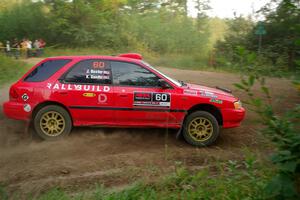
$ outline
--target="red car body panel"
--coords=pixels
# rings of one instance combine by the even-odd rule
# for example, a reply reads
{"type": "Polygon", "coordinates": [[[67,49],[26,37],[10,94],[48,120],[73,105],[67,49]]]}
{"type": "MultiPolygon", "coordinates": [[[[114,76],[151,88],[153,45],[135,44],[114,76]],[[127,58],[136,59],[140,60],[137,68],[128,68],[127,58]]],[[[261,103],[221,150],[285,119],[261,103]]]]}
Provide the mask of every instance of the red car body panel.
{"type": "Polygon", "coordinates": [[[208,105],[213,106],[218,109],[221,114],[223,128],[229,128],[239,126],[245,115],[245,110],[243,107],[236,109],[233,103],[239,100],[231,94],[217,89],[191,84],[183,86],[179,86],[141,61],[139,56],[134,55],[128,56],[124,55],[120,56],[68,56],[48,58],[37,64],[30,70],[16,83],[11,86],[10,93],[10,100],[3,104],[3,110],[7,117],[19,120],[31,120],[32,114],[38,106],[48,103],[55,103],[61,105],[70,113],[74,126],[102,125],[107,126],[136,127],[159,127],[180,128],[188,112],[196,106],[203,105],[208,105]],[[123,86],[117,85],[75,84],[65,83],[59,79],[78,62],[90,59],[97,59],[111,61],[127,62],[136,64],[152,72],[160,78],[165,80],[172,88],[165,89],[156,87],[123,86]],[[45,81],[37,82],[27,82],[23,79],[29,75],[37,66],[49,60],[58,60],[60,59],[68,59],[71,61],[57,71],[45,81]],[[139,99],[147,99],[154,94],[161,98],[166,98],[168,102],[159,102],[158,107],[156,104],[146,105],[139,99]]]}

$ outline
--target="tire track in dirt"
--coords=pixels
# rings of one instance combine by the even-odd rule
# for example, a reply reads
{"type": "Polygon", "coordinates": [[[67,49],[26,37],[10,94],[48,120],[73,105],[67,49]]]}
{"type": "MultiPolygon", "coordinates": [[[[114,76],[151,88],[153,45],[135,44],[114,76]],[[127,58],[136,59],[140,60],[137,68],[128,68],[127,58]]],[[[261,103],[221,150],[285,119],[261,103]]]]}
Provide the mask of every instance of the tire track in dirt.
{"type": "MultiPolygon", "coordinates": [[[[24,135],[25,127],[24,122],[7,119],[3,114],[1,106],[0,111],[0,184],[4,184],[10,194],[17,192],[23,194],[31,193],[35,195],[54,186],[59,186],[70,191],[87,189],[96,183],[105,185],[109,187],[128,184],[141,179],[148,180],[153,180],[173,170],[176,161],[188,167],[197,167],[212,164],[217,160],[229,160],[242,159],[247,148],[255,152],[265,151],[268,146],[257,132],[259,128],[255,114],[251,112],[247,113],[246,120],[240,128],[223,130],[220,137],[215,145],[205,148],[195,148],[185,143],[182,139],[175,140],[176,130],[154,129],[129,129],[107,128],[90,128],[86,127],[74,128],[70,136],[64,140],[60,141],[45,142],[29,135],[24,135]]],[[[184,70],[165,68],[158,68],[170,76],[184,81],[211,86],[219,86],[233,88],[232,84],[240,81],[240,76],[235,74],[184,70]]],[[[278,111],[283,111],[300,102],[296,92],[289,80],[273,78],[269,78],[267,82],[274,100],[273,103],[278,111]]],[[[1,105],[8,97],[8,86],[0,88],[1,95],[0,100],[1,105]]],[[[238,91],[233,90],[234,94],[238,96],[243,100],[247,96],[238,91]]],[[[254,92],[258,94],[259,87],[257,85],[254,92]]],[[[30,60],[26,62],[36,62],[40,60],[30,60]]]]}

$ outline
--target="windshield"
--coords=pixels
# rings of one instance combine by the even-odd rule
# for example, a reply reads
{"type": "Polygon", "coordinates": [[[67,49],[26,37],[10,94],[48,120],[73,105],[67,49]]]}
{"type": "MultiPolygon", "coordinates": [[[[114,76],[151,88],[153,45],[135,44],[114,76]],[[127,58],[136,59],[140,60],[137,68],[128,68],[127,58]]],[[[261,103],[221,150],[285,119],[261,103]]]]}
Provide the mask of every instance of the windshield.
{"type": "Polygon", "coordinates": [[[183,83],[180,83],[180,82],[173,79],[164,74],[156,69],[146,62],[144,61],[142,61],[143,64],[152,69],[156,72],[163,76],[164,77],[169,80],[177,86],[179,87],[183,85],[183,83]]]}

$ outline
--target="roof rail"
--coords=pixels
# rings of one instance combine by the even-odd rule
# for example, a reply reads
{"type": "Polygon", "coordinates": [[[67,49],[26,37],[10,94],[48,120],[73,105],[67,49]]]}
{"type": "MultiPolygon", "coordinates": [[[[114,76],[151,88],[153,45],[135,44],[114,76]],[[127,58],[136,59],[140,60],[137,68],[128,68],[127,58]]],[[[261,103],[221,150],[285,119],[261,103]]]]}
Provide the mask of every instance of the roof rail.
{"type": "Polygon", "coordinates": [[[135,53],[125,53],[123,54],[119,54],[118,57],[125,57],[135,59],[142,60],[143,58],[141,54],[135,53]]]}

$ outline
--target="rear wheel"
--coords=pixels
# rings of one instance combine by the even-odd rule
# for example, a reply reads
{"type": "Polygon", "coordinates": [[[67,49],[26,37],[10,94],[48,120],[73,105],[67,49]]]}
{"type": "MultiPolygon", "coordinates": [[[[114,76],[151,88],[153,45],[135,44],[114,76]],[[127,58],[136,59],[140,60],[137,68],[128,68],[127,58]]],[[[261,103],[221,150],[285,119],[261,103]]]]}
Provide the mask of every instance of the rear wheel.
{"type": "Polygon", "coordinates": [[[42,108],[38,111],[34,117],[33,121],[34,125],[34,128],[37,134],[42,138],[46,140],[53,140],[61,138],[67,136],[71,131],[72,127],[72,123],[71,118],[68,112],[63,108],[59,106],[55,105],[49,105],[42,108]]]}
{"type": "Polygon", "coordinates": [[[196,111],[187,116],[187,117],[183,125],[183,135],[186,141],[191,144],[195,146],[206,146],[210,145],[215,142],[219,135],[219,125],[216,119],[213,115],[208,112],[204,111],[196,111]]]}

